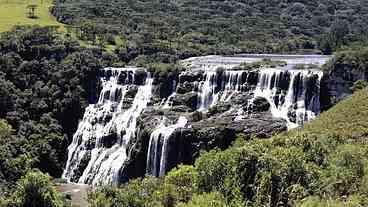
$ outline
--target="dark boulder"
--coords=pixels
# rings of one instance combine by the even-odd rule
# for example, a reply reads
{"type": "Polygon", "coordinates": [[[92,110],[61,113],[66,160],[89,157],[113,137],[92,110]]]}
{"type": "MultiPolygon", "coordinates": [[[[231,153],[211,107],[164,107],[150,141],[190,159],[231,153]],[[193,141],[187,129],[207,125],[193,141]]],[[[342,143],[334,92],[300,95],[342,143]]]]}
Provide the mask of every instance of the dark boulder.
{"type": "MultiPolygon", "coordinates": [[[[112,129],[109,134],[102,136],[99,141],[102,146],[106,148],[110,148],[118,142],[119,138],[119,137],[116,131],[116,127],[112,127],[112,129]]],[[[121,132],[121,135],[123,135],[125,134],[125,130],[124,132],[121,132]]]]}
{"type": "Polygon", "coordinates": [[[178,112],[182,113],[189,112],[193,111],[193,109],[187,106],[180,105],[174,106],[173,106],[169,109],[174,112],[178,112]]]}
{"type": "Polygon", "coordinates": [[[253,101],[253,103],[252,103],[250,108],[252,113],[265,112],[269,111],[271,105],[270,104],[267,99],[260,97],[256,97],[253,101]]]}
{"type": "Polygon", "coordinates": [[[166,73],[162,76],[161,77],[158,73],[156,76],[153,83],[154,87],[153,94],[161,99],[167,98],[168,97],[173,93],[176,91],[177,86],[179,79],[177,74],[175,73],[166,73]]]}
{"type": "Polygon", "coordinates": [[[173,98],[172,103],[173,101],[173,106],[185,106],[192,110],[192,111],[196,110],[197,106],[198,98],[198,94],[195,92],[188,92],[190,93],[182,94],[178,94],[173,98]]]}
{"type": "Polygon", "coordinates": [[[258,82],[259,72],[260,71],[250,71],[248,74],[246,82],[250,85],[255,86],[256,86],[258,82]]]}
{"type": "Polygon", "coordinates": [[[246,92],[241,92],[243,93],[238,92],[240,93],[235,93],[232,97],[230,102],[231,102],[232,105],[245,105],[249,102],[247,101],[253,97],[254,96],[246,92]]]}
{"type": "Polygon", "coordinates": [[[147,77],[147,73],[146,71],[142,69],[139,69],[135,71],[134,76],[134,84],[137,85],[144,85],[147,77]]]}
{"type": "Polygon", "coordinates": [[[181,73],[179,77],[179,83],[189,82],[193,82],[202,80],[203,78],[203,71],[187,71],[182,73],[181,73]]]}
{"type": "Polygon", "coordinates": [[[217,114],[221,114],[227,111],[231,108],[231,103],[229,102],[221,102],[219,103],[214,106],[210,108],[209,109],[207,113],[206,112],[206,116],[213,116],[217,114]]]}
{"type": "Polygon", "coordinates": [[[138,87],[135,85],[131,85],[129,89],[125,95],[124,99],[125,98],[133,98],[133,100],[138,91],[138,87]]]}
{"type": "Polygon", "coordinates": [[[196,90],[196,85],[198,85],[198,82],[185,82],[180,84],[179,84],[176,90],[177,93],[179,94],[183,94],[191,92],[196,90]]]}

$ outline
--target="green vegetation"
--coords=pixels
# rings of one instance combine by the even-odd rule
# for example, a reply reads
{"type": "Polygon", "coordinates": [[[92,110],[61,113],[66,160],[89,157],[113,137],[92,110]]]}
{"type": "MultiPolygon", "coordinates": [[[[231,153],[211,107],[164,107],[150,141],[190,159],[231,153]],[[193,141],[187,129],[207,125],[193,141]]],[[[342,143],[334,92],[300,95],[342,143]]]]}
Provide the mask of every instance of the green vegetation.
{"type": "MultiPolygon", "coordinates": [[[[164,178],[146,178],[132,181],[120,188],[108,187],[89,194],[89,200],[92,206],[230,206],[269,206],[284,205],[299,206],[322,205],[326,202],[342,205],[366,204],[367,158],[368,149],[364,141],[368,133],[368,92],[363,83],[357,83],[357,92],[352,98],[341,103],[301,130],[297,130],[266,140],[246,140],[239,138],[232,148],[223,151],[215,150],[203,153],[193,166],[181,166],[171,172],[164,178]]],[[[19,28],[3,34],[0,39],[0,87],[0,118],[7,120],[0,122],[0,193],[10,198],[15,198],[17,182],[34,167],[55,177],[60,176],[65,161],[67,141],[73,134],[88,102],[95,100],[96,81],[97,71],[105,65],[111,65],[119,60],[117,56],[100,50],[83,48],[70,37],[64,37],[56,32],[54,28],[30,27],[19,28]]],[[[365,71],[365,51],[350,50],[338,53],[336,57],[327,67],[351,68],[359,64],[358,71],[365,71]]],[[[181,70],[179,66],[168,63],[153,63],[141,61],[145,64],[149,64],[151,70],[164,79],[165,75],[181,70]]],[[[262,64],[275,64],[265,59],[262,64]]],[[[15,202],[16,199],[1,202],[15,202]]]]}
{"type": "Polygon", "coordinates": [[[366,89],[364,88],[368,87],[368,82],[364,80],[359,80],[357,81],[356,81],[351,89],[354,93],[355,92],[359,90],[366,89]]]}
{"type": "Polygon", "coordinates": [[[368,11],[368,3],[364,0],[352,0],[340,1],[332,0],[322,1],[318,0],[278,1],[243,1],[239,0],[217,1],[178,0],[174,1],[146,1],[140,0],[136,1],[126,0],[115,1],[111,0],[104,1],[94,0],[56,0],[56,5],[52,12],[61,22],[78,27],[83,28],[86,23],[94,25],[94,29],[90,31],[91,36],[111,36],[119,37],[122,41],[121,46],[116,47],[116,51],[120,56],[134,58],[139,54],[147,55],[159,62],[163,60],[162,53],[168,55],[175,59],[206,54],[262,53],[314,53],[320,51],[329,54],[344,45],[367,39],[368,25],[365,20],[365,15],[368,11]]]}
{"type": "Polygon", "coordinates": [[[8,207],[60,207],[67,206],[61,195],[56,190],[51,181],[49,176],[42,173],[38,171],[30,171],[23,177],[17,182],[17,186],[14,193],[10,197],[10,198],[4,201],[0,201],[1,206],[8,207]]]}
{"type": "Polygon", "coordinates": [[[29,25],[52,26],[61,26],[63,25],[55,20],[57,19],[50,14],[50,9],[52,6],[53,0],[0,0],[0,32],[8,31],[13,27],[17,25],[29,25]],[[26,7],[31,5],[36,5],[37,7],[35,10],[35,18],[29,18],[28,15],[29,9],[26,7]]]}
{"type": "Polygon", "coordinates": [[[77,127],[79,119],[83,116],[84,110],[89,103],[95,101],[98,88],[97,73],[104,66],[111,65],[117,58],[100,50],[83,48],[73,39],[65,38],[52,28],[38,27],[18,27],[11,31],[2,34],[0,40],[0,118],[7,121],[0,121],[0,196],[10,194],[13,190],[17,180],[24,176],[29,169],[36,168],[55,177],[60,177],[67,156],[66,149],[77,127]]]}
{"type": "Polygon", "coordinates": [[[296,64],[294,67],[294,69],[302,70],[309,69],[317,69],[321,68],[317,65],[313,64],[296,64]]]}
{"type": "Polygon", "coordinates": [[[368,70],[368,47],[349,47],[344,50],[337,52],[331,60],[323,68],[327,71],[335,70],[342,71],[350,70],[362,72],[367,72],[368,70]]]}
{"type": "Polygon", "coordinates": [[[225,201],[223,197],[220,193],[216,193],[212,192],[213,193],[207,193],[199,195],[194,195],[192,199],[187,203],[180,203],[179,202],[178,207],[204,207],[208,206],[213,207],[225,207],[227,206],[225,201]]]}
{"type": "Polygon", "coordinates": [[[253,70],[263,68],[273,68],[286,66],[287,64],[285,61],[273,60],[266,58],[265,58],[260,61],[258,61],[251,63],[245,63],[245,62],[235,67],[231,69],[233,70],[253,70]]]}
{"type": "MultiPolygon", "coordinates": [[[[368,47],[361,47],[367,43],[368,25],[366,18],[368,3],[364,0],[333,0],[263,1],[249,0],[207,1],[189,0],[165,1],[99,0],[55,0],[55,6],[51,10],[56,18],[67,25],[63,34],[57,32],[59,24],[49,13],[53,0],[0,0],[0,33],[0,65],[0,206],[64,206],[65,202],[55,190],[47,173],[54,177],[60,177],[67,156],[66,149],[88,103],[96,100],[98,70],[105,66],[132,64],[147,67],[160,82],[183,69],[177,63],[178,59],[207,54],[261,53],[330,53],[342,49],[323,69],[330,71],[352,70],[361,73],[368,73],[368,47]],[[36,24],[48,27],[15,26],[36,24]]],[[[352,89],[355,93],[353,97],[339,104],[316,120],[300,129],[265,140],[239,138],[230,149],[203,152],[193,166],[179,166],[163,178],[148,177],[131,181],[119,187],[105,187],[89,193],[89,202],[93,207],[110,206],[218,207],[263,206],[368,206],[368,148],[366,141],[368,134],[368,96],[367,81],[357,81],[352,89]]],[[[262,67],[278,67],[286,63],[266,59],[259,62],[241,65],[238,69],[252,70],[262,67]]],[[[312,65],[297,65],[301,69],[315,67],[312,65]]]]}
{"type": "Polygon", "coordinates": [[[245,140],[240,137],[231,148],[223,151],[215,150],[203,153],[193,166],[182,166],[173,170],[165,177],[161,179],[153,178],[146,178],[142,181],[138,180],[132,181],[121,188],[111,188],[109,193],[102,191],[97,191],[91,194],[90,202],[96,202],[95,196],[111,201],[110,205],[100,205],[104,206],[131,206],[123,202],[133,199],[137,203],[133,206],[199,206],[299,206],[303,207],[314,206],[325,206],[327,202],[332,206],[368,206],[368,191],[367,187],[368,177],[368,147],[365,142],[368,132],[368,89],[363,89],[358,91],[350,98],[342,102],[323,114],[316,120],[308,124],[302,129],[297,129],[268,140],[245,140]],[[129,199],[121,195],[131,195],[129,199]],[[154,185],[148,187],[148,183],[154,185]],[[118,199],[119,203],[114,202],[118,199]]]}
{"type": "Polygon", "coordinates": [[[346,201],[328,199],[326,200],[322,200],[318,198],[314,197],[310,197],[306,199],[302,202],[304,203],[298,205],[298,207],[323,207],[327,206],[332,207],[358,207],[365,206],[366,204],[361,202],[361,200],[363,200],[366,198],[352,196],[352,197],[345,200],[346,201]]]}

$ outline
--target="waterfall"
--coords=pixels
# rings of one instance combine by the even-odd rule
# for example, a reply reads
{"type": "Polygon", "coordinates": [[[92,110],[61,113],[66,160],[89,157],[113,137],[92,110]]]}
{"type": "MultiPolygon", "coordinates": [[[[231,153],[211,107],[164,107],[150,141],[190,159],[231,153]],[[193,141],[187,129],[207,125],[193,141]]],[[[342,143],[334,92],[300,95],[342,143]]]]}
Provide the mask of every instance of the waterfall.
{"type": "Polygon", "coordinates": [[[233,95],[242,90],[243,82],[243,76],[247,76],[249,74],[244,71],[239,71],[227,70],[223,72],[224,79],[223,77],[222,82],[222,87],[223,92],[221,96],[220,100],[226,102],[230,101],[230,100],[233,96],[233,95]]]}
{"type": "Polygon", "coordinates": [[[158,127],[153,131],[150,137],[148,152],[147,159],[147,174],[154,176],[164,176],[167,170],[167,166],[169,147],[169,142],[170,136],[174,133],[176,129],[185,127],[187,123],[187,119],[184,117],[180,117],[176,124],[165,126],[164,121],[165,123],[165,117],[162,122],[158,127]]]}
{"type": "Polygon", "coordinates": [[[170,91],[172,91],[171,94],[166,100],[163,105],[163,109],[167,109],[171,108],[172,104],[172,99],[176,96],[176,92],[177,84],[176,80],[173,80],[172,90],[170,91]]]}
{"type": "Polygon", "coordinates": [[[216,93],[217,81],[217,75],[216,71],[215,71],[207,70],[209,71],[205,71],[205,80],[200,83],[198,89],[198,98],[199,96],[197,107],[198,105],[198,111],[204,111],[208,109],[211,106],[215,105],[218,97],[216,93]]]}
{"type": "MultiPolygon", "coordinates": [[[[254,88],[250,92],[254,94],[254,98],[248,101],[247,108],[251,108],[254,100],[259,97],[264,98],[270,103],[272,115],[277,118],[282,118],[287,121],[289,129],[300,126],[314,118],[320,113],[319,93],[320,89],[320,82],[324,72],[317,70],[299,70],[293,69],[287,70],[283,68],[264,68],[257,71],[258,79],[254,88]]],[[[242,92],[244,84],[252,85],[248,79],[250,71],[238,70],[226,70],[221,73],[211,70],[205,70],[204,75],[204,81],[199,83],[198,96],[198,111],[204,111],[220,102],[228,102],[237,93],[242,92]]],[[[242,109],[237,109],[238,116],[234,119],[237,121],[242,120],[248,112],[246,112],[242,109]]]]}
{"type": "Polygon", "coordinates": [[[69,181],[82,183],[99,184],[113,184],[119,182],[120,173],[127,157],[127,146],[129,142],[135,135],[136,130],[137,118],[146,107],[151,97],[153,79],[148,74],[144,85],[139,86],[133,101],[128,109],[124,109],[124,98],[127,93],[134,85],[134,74],[137,68],[108,68],[103,71],[106,76],[101,78],[102,86],[102,90],[97,104],[93,104],[87,107],[83,119],[80,123],[77,131],[73,137],[73,141],[68,148],[68,158],[66,167],[62,176],[69,181]]]}
{"type": "MultiPolygon", "coordinates": [[[[285,67],[263,68],[256,70],[233,70],[245,60],[254,61],[260,58],[255,56],[243,57],[225,57],[211,56],[188,59],[187,64],[191,71],[179,75],[178,86],[175,79],[168,99],[158,100],[156,105],[152,107],[152,111],[160,110],[161,122],[153,131],[150,136],[146,164],[146,173],[155,176],[163,176],[172,166],[172,154],[174,138],[173,134],[179,129],[189,127],[188,121],[184,116],[191,115],[185,112],[162,110],[163,109],[171,109],[175,95],[180,103],[186,94],[181,94],[182,86],[187,91],[188,87],[192,87],[191,96],[194,91],[197,93],[197,111],[207,113],[203,118],[220,118],[225,109],[232,121],[242,121],[257,111],[258,97],[270,104],[270,113],[275,117],[286,120],[289,128],[297,127],[314,118],[320,113],[320,83],[323,73],[316,69],[304,70],[295,70],[292,64],[307,63],[323,63],[328,58],[309,57],[293,56],[285,67]],[[163,114],[173,117],[179,117],[176,123],[170,122],[163,114]],[[208,113],[208,109],[217,105],[221,107],[214,113],[208,113]],[[180,82],[180,76],[189,74],[190,78],[186,78],[185,83],[180,82]],[[227,102],[227,104],[218,105],[227,102]],[[219,114],[218,117],[213,116],[219,114]]],[[[153,79],[150,74],[137,72],[139,68],[107,68],[101,71],[101,78],[102,88],[97,103],[88,106],[68,149],[68,160],[62,176],[69,181],[96,185],[105,184],[115,184],[120,183],[125,163],[130,155],[127,151],[128,146],[137,134],[137,120],[152,98],[153,84],[153,79]]],[[[278,59],[283,60],[290,57],[285,56],[278,59]]],[[[156,95],[154,99],[156,104],[156,95]]]]}
{"type": "Polygon", "coordinates": [[[243,81],[243,77],[247,75],[247,71],[224,70],[219,77],[219,72],[212,70],[207,70],[204,74],[204,81],[199,82],[198,93],[198,111],[205,111],[209,108],[215,105],[218,101],[226,102],[230,101],[234,94],[242,90],[243,81]]]}
{"type": "Polygon", "coordinates": [[[264,69],[259,71],[259,77],[257,85],[254,91],[254,97],[249,104],[251,105],[253,100],[258,97],[265,98],[270,104],[271,108],[271,112],[274,117],[286,119],[289,129],[297,127],[314,118],[320,113],[319,93],[320,89],[320,83],[323,73],[317,70],[293,70],[271,69],[264,69]]]}

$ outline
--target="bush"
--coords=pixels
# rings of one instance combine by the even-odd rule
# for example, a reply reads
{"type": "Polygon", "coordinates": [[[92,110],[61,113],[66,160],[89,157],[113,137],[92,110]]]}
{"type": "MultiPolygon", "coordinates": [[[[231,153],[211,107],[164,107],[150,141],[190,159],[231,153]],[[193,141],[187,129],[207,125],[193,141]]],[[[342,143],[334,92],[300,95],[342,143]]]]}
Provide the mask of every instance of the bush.
{"type": "Polygon", "coordinates": [[[364,80],[360,80],[356,81],[351,89],[354,93],[355,92],[363,89],[367,87],[368,86],[368,82],[364,80]]]}
{"type": "Polygon", "coordinates": [[[194,195],[192,199],[187,203],[180,203],[176,206],[179,207],[228,207],[228,206],[223,196],[219,193],[215,192],[210,192],[212,193],[206,193],[199,195],[194,195]]]}
{"type": "Polygon", "coordinates": [[[17,187],[14,193],[9,200],[7,206],[28,207],[61,207],[66,205],[62,199],[62,195],[58,193],[54,187],[49,176],[44,174],[39,171],[30,171],[22,178],[17,182],[17,187]]]}
{"type": "Polygon", "coordinates": [[[341,200],[335,199],[321,199],[317,197],[309,197],[304,199],[296,206],[299,207],[323,207],[327,206],[332,207],[360,207],[367,206],[368,204],[368,200],[365,196],[353,195],[355,196],[351,196],[346,199],[339,199],[341,200]]]}
{"type": "Polygon", "coordinates": [[[176,196],[176,200],[180,202],[187,202],[197,190],[197,182],[198,174],[196,170],[195,170],[193,166],[188,166],[180,165],[179,167],[174,169],[168,173],[168,174],[165,178],[165,185],[169,185],[174,189],[177,194],[176,196]]]}
{"type": "Polygon", "coordinates": [[[352,47],[350,48],[345,48],[344,50],[337,52],[334,56],[324,67],[325,71],[331,71],[335,69],[338,71],[339,70],[353,71],[366,72],[368,71],[368,47],[360,47],[358,48],[352,47]]]}
{"type": "Polygon", "coordinates": [[[113,187],[104,187],[92,192],[88,193],[88,201],[91,207],[113,207],[117,206],[122,207],[137,207],[154,206],[159,203],[161,203],[163,188],[163,184],[161,180],[156,178],[148,177],[144,179],[133,180],[119,188],[113,187]]]}
{"type": "Polygon", "coordinates": [[[331,153],[328,160],[329,165],[323,175],[323,191],[326,196],[333,197],[348,196],[358,192],[362,187],[362,180],[365,175],[365,169],[368,165],[367,166],[368,161],[365,157],[368,151],[367,147],[348,144],[344,145],[338,146],[334,153],[331,153]]]}

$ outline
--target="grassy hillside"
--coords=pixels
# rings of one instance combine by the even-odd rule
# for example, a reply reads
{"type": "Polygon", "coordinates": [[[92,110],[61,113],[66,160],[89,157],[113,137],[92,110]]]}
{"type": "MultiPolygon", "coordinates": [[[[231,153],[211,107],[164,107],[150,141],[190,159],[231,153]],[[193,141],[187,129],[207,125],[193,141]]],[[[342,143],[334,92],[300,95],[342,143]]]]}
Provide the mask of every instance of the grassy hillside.
{"type": "Polygon", "coordinates": [[[368,138],[368,90],[363,90],[356,93],[353,97],[343,101],[328,111],[324,113],[317,119],[306,125],[305,125],[303,129],[290,132],[291,137],[296,133],[313,134],[322,134],[329,133],[327,134],[337,135],[341,137],[355,139],[368,138]]]}
{"type": "Polygon", "coordinates": [[[49,11],[52,4],[53,0],[0,0],[0,32],[9,31],[13,26],[18,25],[38,25],[42,26],[57,25],[63,25],[57,22],[55,18],[51,15],[49,11]],[[33,4],[38,6],[35,12],[38,18],[33,19],[26,16],[28,11],[27,6],[33,4]]]}

